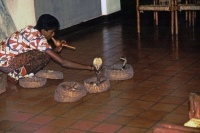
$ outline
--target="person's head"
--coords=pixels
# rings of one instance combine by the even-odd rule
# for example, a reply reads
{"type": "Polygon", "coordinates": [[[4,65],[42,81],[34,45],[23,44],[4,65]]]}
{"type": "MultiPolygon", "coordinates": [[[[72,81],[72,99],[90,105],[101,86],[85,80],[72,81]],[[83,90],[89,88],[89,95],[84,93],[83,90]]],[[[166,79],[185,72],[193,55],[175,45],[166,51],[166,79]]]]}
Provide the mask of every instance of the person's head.
{"type": "Polygon", "coordinates": [[[58,30],[59,30],[60,26],[59,21],[53,16],[49,14],[44,14],[40,16],[35,27],[34,28],[38,30],[44,35],[47,40],[51,39],[53,35],[54,36],[55,35],[55,31],[58,30]]]}

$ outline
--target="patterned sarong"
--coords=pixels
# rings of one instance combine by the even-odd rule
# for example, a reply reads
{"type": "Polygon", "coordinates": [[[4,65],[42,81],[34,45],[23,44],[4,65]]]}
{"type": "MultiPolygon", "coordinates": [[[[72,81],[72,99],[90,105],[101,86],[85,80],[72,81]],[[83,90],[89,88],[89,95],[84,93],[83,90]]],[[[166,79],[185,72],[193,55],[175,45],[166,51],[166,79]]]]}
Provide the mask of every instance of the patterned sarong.
{"type": "Polygon", "coordinates": [[[8,73],[8,75],[16,80],[18,80],[20,78],[28,77],[29,73],[34,74],[43,68],[47,64],[50,59],[50,57],[46,54],[45,53],[38,50],[32,50],[18,55],[14,58],[13,59],[11,63],[8,67],[0,67],[0,71],[5,72],[3,73],[8,73]]]}

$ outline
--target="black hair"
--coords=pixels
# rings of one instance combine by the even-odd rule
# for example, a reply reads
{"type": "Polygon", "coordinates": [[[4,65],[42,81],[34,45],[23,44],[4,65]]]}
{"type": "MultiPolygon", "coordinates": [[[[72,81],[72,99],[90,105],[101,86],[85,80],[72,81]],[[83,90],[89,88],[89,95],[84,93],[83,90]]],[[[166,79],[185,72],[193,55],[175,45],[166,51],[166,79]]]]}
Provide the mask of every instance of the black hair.
{"type": "Polygon", "coordinates": [[[40,31],[43,29],[47,31],[52,29],[59,30],[60,26],[59,21],[53,16],[49,14],[44,14],[40,16],[35,27],[34,28],[40,31]]]}

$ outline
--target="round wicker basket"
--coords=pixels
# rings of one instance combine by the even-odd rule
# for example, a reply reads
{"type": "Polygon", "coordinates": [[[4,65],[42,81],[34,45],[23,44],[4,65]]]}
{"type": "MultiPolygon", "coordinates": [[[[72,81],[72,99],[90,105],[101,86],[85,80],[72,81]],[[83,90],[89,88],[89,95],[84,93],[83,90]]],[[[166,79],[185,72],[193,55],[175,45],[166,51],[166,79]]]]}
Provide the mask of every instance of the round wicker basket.
{"type": "Polygon", "coordinates": [[[58,102],[74,102],[80,99],[87,94],[87,92],[85,88],[82,84],[75,82],[62,82],[64,83],[60,83],[55,91],[54,96],[54,100],[58,102]]]}
{"type": "Polygon", "coordinates": [[[134,73],[133,69],[131,65],[127,64],[126,65],[125,69],[122,69],[122,64],[115,64],[109,67],[106,67],[105,69],[104,76],[110,80],[125,80],[129,79],[133,77],[134,73]]]}
{"type": "Polygon", "coordinates": [[[100,83],[97,82],[97,77],[93,77],[93,78],[88,79],[84,81],[84,85],[86,89],[89,93],[99,93],[104,91],[108,91],[106,90],[110,89],[110,82],[107,78],[106,80],[103,76],[100,80],[100,83]]]}
{"type": "Polygon", "coordinates": [[[63,79],[63,73],[59,71],[47,70],[41,70],[35,74],[35,76],[44,78],[53,79],[63,79]]]}
{"type": "Polygon", "coordinates": [[[37,88],[41,87],[46,84],[47,81],[46,78],[34,77],[36,76],[29,78],[25,78],[19,79],[19,85],[23,87],[24,88],[37,88]]]}

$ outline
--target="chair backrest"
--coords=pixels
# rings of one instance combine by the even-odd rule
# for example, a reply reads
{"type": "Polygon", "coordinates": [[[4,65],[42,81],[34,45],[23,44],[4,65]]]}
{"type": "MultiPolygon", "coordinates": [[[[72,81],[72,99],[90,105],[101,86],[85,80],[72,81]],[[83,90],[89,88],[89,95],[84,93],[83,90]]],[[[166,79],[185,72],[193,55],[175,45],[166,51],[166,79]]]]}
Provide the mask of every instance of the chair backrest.
{"type": "MultiPolygon", "coordinates": [[[[159,0],[159,4],[162,5],[170,5],[171,4],[171,0],[159,0]]],[[[181,3],[181,0],[177,0],[177,3],[181,3]]],[[[199,1],[200,1],[200,0],[199,0],[199,1]]]]}
{"type": "Polygon", "coordinates": [[[171,4],[171,0],[159,0],[159,4],[162,5],[170,5],[171,4]]]}

